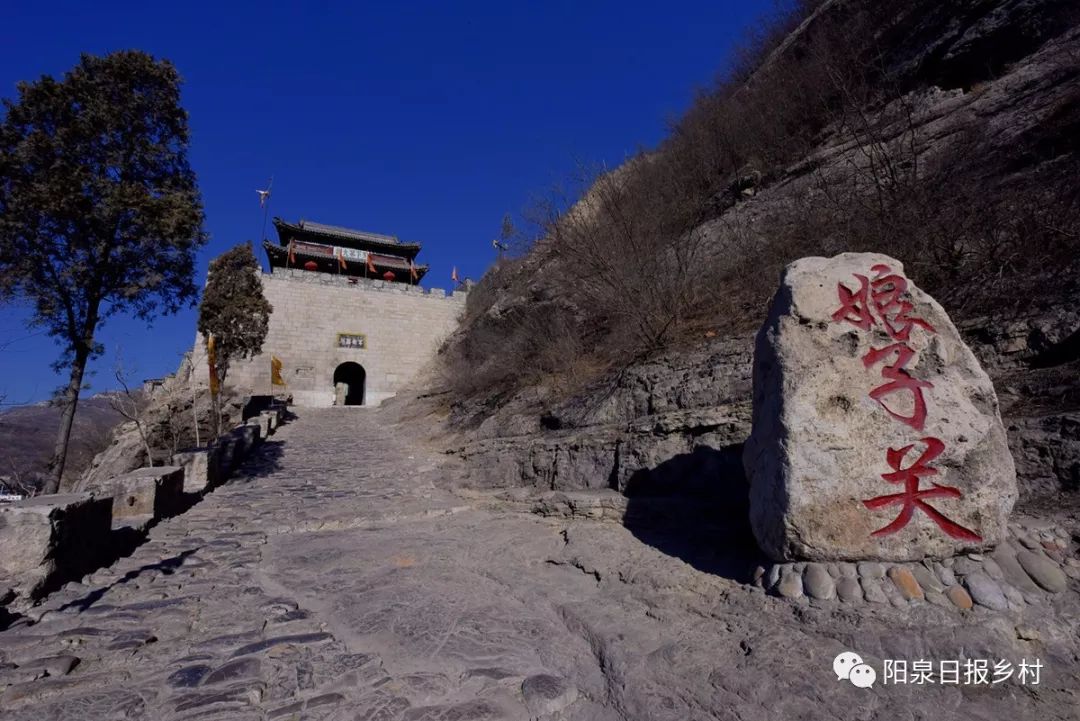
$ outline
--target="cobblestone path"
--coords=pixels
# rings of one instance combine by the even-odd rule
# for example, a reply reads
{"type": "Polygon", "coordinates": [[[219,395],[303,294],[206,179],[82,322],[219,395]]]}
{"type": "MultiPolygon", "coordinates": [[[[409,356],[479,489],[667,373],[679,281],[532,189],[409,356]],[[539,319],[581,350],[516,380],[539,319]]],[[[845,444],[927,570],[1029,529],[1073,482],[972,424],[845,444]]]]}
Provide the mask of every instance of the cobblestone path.
{"type": "Polygon", "coordinates": [[[305,411],[263,445],[239,475],[181,516],[158,525],[131,556],[55,593],[28,618],[0,634],[0,717],[7,719],[500,719],[913,718],[912,709],[926,707],[934,719],[1068,718],[1076,706],[1075,622],[1033,621],[1042,642],[1019,641],[1011,621],[987,614],[964,617],[925,604],[916,611],[880,607],[871,616],[855,610],[784,602],[710,569],[710,538],[696,538],[700,558],[673,553],[670,542],[645,542],[617,521],[538,509],[526,497],[455,493],[453,463],[385,429],[380,413],[361,409],[305,411]],[[831,675],[832,657],[852,647],[873,658],[952,648],[1012,656],[1040,654],[1047,667],[1039,690],[1009,684],[970,695],[953,688],[854,688],[831,675]]]}

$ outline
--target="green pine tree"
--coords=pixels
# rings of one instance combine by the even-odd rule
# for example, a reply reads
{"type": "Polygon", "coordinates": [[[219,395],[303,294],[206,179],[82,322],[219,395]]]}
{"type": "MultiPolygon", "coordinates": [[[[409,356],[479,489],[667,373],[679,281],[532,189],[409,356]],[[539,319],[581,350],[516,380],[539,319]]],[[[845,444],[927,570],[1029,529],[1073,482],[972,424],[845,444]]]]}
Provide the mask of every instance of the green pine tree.
{"type": "Polygon", "coordinates": [[[180,103],[180,78],[173,64],[139,51],[121,51],[102,56],[83,55],[78,65],[59,79],[47,76],[17,85],[17,100],[3,100],[4,116],[0,122],[0,300],[22,302],[33,307],[33,322],[59,341],[63,354],[53,367],[70,371],[68,384],[61,394],[63,409],[49,480],[42,491],[53,494],[60,489],[74,416],[88,361],[103,351],[96,339],[99,328],[109,316],[125,312],[147,320],[192,305],[197,294],[194,279],[195,253],[206,241],[203,210],[194,172],[187,161],[188,118],[180,103]]]}
{"type": "MultiPolygon", "coordinates": [[[[199,309],[198,330],[206,341],[212,334],[215,348],[217,381],[223,387],[232,361],[252,357],[260,353],[268,331],[269,316],[274,309],[264,297],[259,265],[249,242],[226,251],[210,263],[207,283],[199,309]]],[[[214,415],[216,433],[220,435],[220,414],[215,400],[214,415]]]]}

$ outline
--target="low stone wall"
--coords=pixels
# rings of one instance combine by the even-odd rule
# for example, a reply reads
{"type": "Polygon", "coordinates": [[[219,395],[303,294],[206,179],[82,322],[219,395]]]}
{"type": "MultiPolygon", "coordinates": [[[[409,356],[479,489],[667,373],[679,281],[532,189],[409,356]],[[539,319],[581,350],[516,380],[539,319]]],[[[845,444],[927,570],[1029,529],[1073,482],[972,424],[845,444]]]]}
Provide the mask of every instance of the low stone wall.
{"type": "Polygon", "coordinates": [[[179,513],[183,506],[184,482],[184,468],[179,466],[163,466],[142,468],[115,478],[106,485],[102,496],[110,498],[112,505],[112,528],[128,527],[145,530],[152,523],[179,513]]]}
{"type": "Polygon", "coordinates": [[[98,567],[100,559],[107,557],[110,546],[111,499],[95,497],[87,492],[36,497],[0,506],[0,587],[7,586],[17,598],[35,600],[68,581],[76,579],[98,567]]]}
{"type": "Polygon", "coordinates": [[[198,494],[211,489],[217,484],[218,474],[218,457],[221,450],[216,446],[212,445],[207,447],[185,449],[173,455],[171,459],[171,465],[181,467],[183,471],[183,493],[188,494],[198,494]]]}
{"type": "Polygon", "coordinates": [[[46,495],[0,505],[0,605],[17,610],[24,609],[63,584],[111,563],[120,552],[130,549],[133,537],[138,544],[146,530],[157,522],[183,512],[200,497],[228,479],[233,470],[284,420],[284,408],[275,406],[225,434],[208,447],[181,451],[173,456],[173,465],[141,468],[98,483],[87,493],[46,495]]]}

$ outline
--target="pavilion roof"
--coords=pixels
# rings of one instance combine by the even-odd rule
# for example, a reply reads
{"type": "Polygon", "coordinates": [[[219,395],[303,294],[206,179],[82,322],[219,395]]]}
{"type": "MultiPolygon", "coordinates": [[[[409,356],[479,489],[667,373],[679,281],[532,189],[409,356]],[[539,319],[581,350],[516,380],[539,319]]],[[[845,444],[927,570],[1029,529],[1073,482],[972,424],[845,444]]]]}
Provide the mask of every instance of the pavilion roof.
{"type": "Polygon", "coordinates": [[[421,249],[420,243],[404,243],[394,236],[369,232],[331,225],[302,220],[297,223],[290,223],[275,216],[273,223],[278,232],[280,245],[286,246],[290,240],[304,240],[359,249],[381,251],[413,259],[421,249]]]}

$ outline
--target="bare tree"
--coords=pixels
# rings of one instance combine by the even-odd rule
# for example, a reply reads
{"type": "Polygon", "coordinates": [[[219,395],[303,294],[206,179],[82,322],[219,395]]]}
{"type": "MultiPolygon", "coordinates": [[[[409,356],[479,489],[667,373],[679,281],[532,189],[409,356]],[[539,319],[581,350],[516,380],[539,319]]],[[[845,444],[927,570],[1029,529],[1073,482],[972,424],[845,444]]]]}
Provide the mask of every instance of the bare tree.
{"type": "Polygon", "coordinates": [[[33,483],[24,470],[16,465],[14,460],[10,458],[7,461],[9,473],[3,477],[3,483],[9,490],[18,492],[27,497],[33,496],[37,494],[37,486],[33,483]]]}
{"type": "Polygon", "coordinates": [[[144,448],[147,458],[147,465],[154,466],[154,459],[145,419],[145,414],[147,407],[147,399],[141,390],[133,391],[129,384],[129,377],[121,357],[118,353],[114,371],[114,376],[120,385],[121,391],[109,397],[109,403],[112,408],[127,420],[134,423],[144,448]]]}
{"type": "Polygon", "coordinates": [[[164,449],[170,457],[183,447],[189,445],[191,437],[190,424],[187,418],[187,407],[186,388],[179,386],[170,388],[160,397],[156,398],[157,405],[164,407],[164,415],[157,425],[155,435],[159,440],[164,449]]]}

